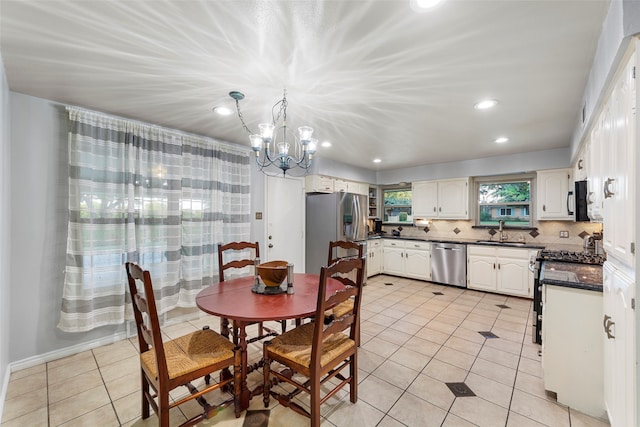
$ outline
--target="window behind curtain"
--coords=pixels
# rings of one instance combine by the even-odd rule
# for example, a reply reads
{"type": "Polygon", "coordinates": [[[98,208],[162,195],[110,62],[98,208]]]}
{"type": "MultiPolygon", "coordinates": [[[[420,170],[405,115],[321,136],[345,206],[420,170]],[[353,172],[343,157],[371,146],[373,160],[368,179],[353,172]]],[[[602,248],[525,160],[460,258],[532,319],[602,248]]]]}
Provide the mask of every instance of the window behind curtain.
{"type": "Polygon", "coordinates": [[[67,332],[86,331],[104,325],[122,323],[130,317],[124,263],[131,260],[151,271],[159,313],[164,314],[178,307],[194,307],[195,296],[202,287],[217,282],[217,243],[235,240],[247,240],[250,236],[249,150],[206,138],[188,135],[162,128],[69,107],[69,227],[67,243],[67,262],[60,323],[58,327],[67,332]]]}

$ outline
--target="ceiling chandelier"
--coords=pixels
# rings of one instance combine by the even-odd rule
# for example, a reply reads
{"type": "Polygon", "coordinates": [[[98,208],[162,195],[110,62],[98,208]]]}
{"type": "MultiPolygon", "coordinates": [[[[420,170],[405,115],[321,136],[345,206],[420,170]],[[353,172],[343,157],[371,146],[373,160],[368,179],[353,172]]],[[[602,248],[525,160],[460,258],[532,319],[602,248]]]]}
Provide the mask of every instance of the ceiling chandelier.
{"type": "Polygon", "coordinates": [[[303,126],[298,128],[299,135],[297,139],[292,135],[287,135],[287,107],[286,90],[284,90],[282,99],[275,103],[272,109],[272,123],[262,123],[258,125],[259,133],[252,132],[246,124],[240,109],[240,101],[246,96],[242,93],[237,91],[230,92],[229,96],[235,100],[238,116],[244,129],[248,132],[251,146],[256,155],[256,162],[262,172],[264,168],[274,165],[281,169],[285,175],[290,168],[299,167],[304,169],[306,173],[311,165],[312,158],[316,151],[317,140],[311,137],[313,133],[313,127],[303,126]],[[282,139],[277,143],[276,140],[280,134],[282,139]]]}

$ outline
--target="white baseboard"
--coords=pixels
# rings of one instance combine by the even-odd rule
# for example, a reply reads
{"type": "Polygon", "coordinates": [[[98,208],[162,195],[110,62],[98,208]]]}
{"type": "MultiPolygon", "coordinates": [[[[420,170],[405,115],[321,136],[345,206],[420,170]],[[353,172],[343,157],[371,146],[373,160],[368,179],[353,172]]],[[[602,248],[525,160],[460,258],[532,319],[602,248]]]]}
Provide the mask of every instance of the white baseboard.
{"type": "MultiPolygon", "coordinates": [[[[82,352],[130,338],[137,334],[134,321],[126,321],[125,331],[91,341],[86,342],[32,357],[11,363],[10,362],[8,368],[10,372],[15,372],[35,366],[82,352]]],[[[167,326],[207,316],[206,313],[198,312],[188,312],[167,320],[164,326],[167,326]]],[[[9,376],[7,375],[7,383],[9,376]]]]}
{"type": "Polygon", "coordinates": [[[27,358],[22,360],[10,363],[9,368],[10,372],[15,372],[55,360],[76,354],[85,351],[126,339],[127,337],[125,332],[120,332],[110,336],[86,342],[72,346],[27,358]]]}
{"type": "Polygon", "coordinates": [[[7,365],[5,374],[4,375],[4,380],[2,386],[0,390],[0,420],[2,420],[3,416],[3,414],[4,404],[7,392],[8,386],[11,370],[10,365],[7,365]]]}

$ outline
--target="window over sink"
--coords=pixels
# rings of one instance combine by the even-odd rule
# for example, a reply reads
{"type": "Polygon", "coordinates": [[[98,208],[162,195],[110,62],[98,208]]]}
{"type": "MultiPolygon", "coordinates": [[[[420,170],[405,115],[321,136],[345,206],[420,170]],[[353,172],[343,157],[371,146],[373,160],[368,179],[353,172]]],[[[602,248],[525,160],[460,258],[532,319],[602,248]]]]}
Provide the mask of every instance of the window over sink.
{"type": "Polygon", "coordinates": [[[478,202],[477,225],[482,226],[498,226],[500,221],[504,221],[505,225],[513,227],[528,227],[532,226],[531,209],[531,199],[533,175],[525,174],[516,176],[506,176],[482,177],[476,178],[477,198],[478,202]]]}
{"type": "Polygon", "coordinates": [[[412,191],[410,187],[399,188],[383,189],[383,223],[388,224],[413,224],[412,209],[412,191]]]}

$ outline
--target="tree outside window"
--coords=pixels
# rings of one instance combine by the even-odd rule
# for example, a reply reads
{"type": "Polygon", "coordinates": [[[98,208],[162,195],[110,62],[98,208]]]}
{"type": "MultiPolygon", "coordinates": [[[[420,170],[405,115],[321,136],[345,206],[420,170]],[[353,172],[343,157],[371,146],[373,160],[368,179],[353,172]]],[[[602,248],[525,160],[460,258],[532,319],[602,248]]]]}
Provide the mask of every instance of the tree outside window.
{"type": "Polygon", "coordinates": [[[383,190],[383,206],[384,212],[383,223],[394,224],[413,224],[412,211],[412,193],[410,188],[401,188],[399,189],[387,189],[383,190]]]}
{"type": "Polygon", "coordinates": [[[478,225],[498,225],[499,221],[504,221],[505,225],[516,226],[531,226],[530,210],[531,198],[531,178],[526,179],[502,181],[493,180],[479,183],[478,188],[479,211],[478,220],[478,225]]]}

